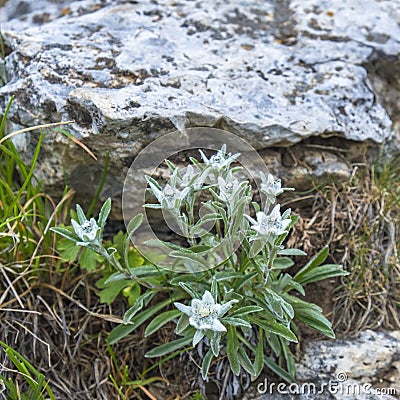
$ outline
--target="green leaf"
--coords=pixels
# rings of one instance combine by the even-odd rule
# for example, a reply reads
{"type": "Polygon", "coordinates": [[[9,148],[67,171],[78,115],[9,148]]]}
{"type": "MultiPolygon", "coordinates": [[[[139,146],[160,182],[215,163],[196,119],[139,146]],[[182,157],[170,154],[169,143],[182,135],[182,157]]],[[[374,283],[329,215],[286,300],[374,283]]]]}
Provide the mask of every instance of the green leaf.
{"type": "Polygon", "coordinates": [[[203,359],[202,364],[201,372],[203,380],[206,380],[207,378],[208,372],[211,365],[212,361],[214,357],[213,353],[211,349],[209,349],[203,359]]]}
{"type": "Polygon", "coordinates": [[[240,364],[238,354],[238,349],[239,345],[236,333],[236,329],[232,326],[228,326],[227,341],[227,354],[231,369],[234,375],[239,376],[240,372],[240,364]]]}
{"type": "Polygon", "coordinates": [[[332,329],[330,321],[322,315],[322,313],[311,308],[306,308],[300,307],[295,309],[295,318],[303,323],[308,326],[322,333],[331,338],[335,338],[335,335],[332,329]]]}
{"type": "Polygon", "coordinates": [[[120,292],[121,290],[130,285],[132,285],[132,281],[127,279],[115,282],[109,283],[111,284],[106,284],[107,277],[104,277],[96,282],[96,287],[103,290],[99,291],[100,303],[105,303],[109,305],[113,302],[120,292]]]}
{"type": "Polygon", "coordinates": [[[260,208],[260,205],[256,202],[251,202],[252,205],[254,209],[256,215],[261,209],[260,208]]]}
{"type": "Polygon", "coordinates": [[[120,272],[116,272],[109,276],[105,283],[107,284],[113,282],[121,280],[124,280],[128,278],[128,274],[133,277],[142,278],[147,277],[158,276],[159,272],[155,266],[151,264],[147,265],[144,265],[136,267],[128,268],[126,272],[127,273],[120,272]]]}
{"type": "Polygon", "coordinates": [[[281,304],[282,308],[289,317],[291,319],[295,318],[294,317],[294,310],[291,304],[287,302],[282,298],[281,304]]]}
{"type": "Polygon", "coordinates": [[[229,271],[223,270],[224,271],[217,272],[214,277],[219,282],[233,279],[237,278],[241,278],[244,276],[241,273],[233,271],[229,271]]]}
{"type": "Polygon", "coordinates": [[[294,276],[294,280],[298,282],[301,282],[301,280],[306,273],[322,264],[326,259],[329,251],[328,246],[326,246],[320,250],[298,273],[294,276]]]}
{"type": "Polygon", "coordinates": [[[196,291],[192,284],[191,284],[187,282],[179,282],[179,286],[183,289],[194,299],[201,299],[202,296],[196,291]]]}
{"type": "MultiPolygon", "coordinates": [[[[127,287],[128,291],[128,301],[129,305],[131,305],[135,304],[141,293],[141,289],[139,284],[131,281],[129,286],[127,287]]],[[[123,294],[125,295],[124,291],[123,294]]]]}
{"type": "Polygon", "coordinates": [[[64,238],[57,241],[57,250],[59,251],[60,255],[61,258],[70,263],[74,262],[76,259],[81,248],[81,247],[76,245],[75,243],[68,239],[64,238]]]}
{"type": "Polygon", "coordinates": [[[257,271],[253,271],[255,272],[247,273],[246,275],[239,279],[231,286],[237,291],[247,284],[250,281],[255,277],[258,276],[258,272],[257,271]]]}
{"type": "Polygon", "coordinates": [[[180,334],[189,326],[189,318],[186,314],[182,314],[179,319],[175,330],[175,333],[179,335],[180,334]]]}
{"type": "Polygon", "coordinates": [[[154,292],[149,291],[139,296],[134,305],[127,310],[124,314],[123,319],[124,324],[128,324],[135,315],[143,308],[145,304],[153,298],[155,294],[154,292]]]}
{"type": "Polygon", "coordinates": [[[253,319],[253,322],[267,332],[270,332],[278,335],[284,338],[289,341],[297,343],[298,342],[297,338],[291,330],[284,325],[273,320],[271,320],[253,319]]]}
{"type": "Polygon", "coordinates": [[[145,262],[145,260],[140,253],[135,247],[130,247],[128,250],[128,267],[131,268],[135,268],[141,266],[143,266],[145,262]]]}
{"type": "Polygon", "coordinates": [[[144,336],[146,337],[150,335],[172,320],[179,317],[182,313],[178,310],[171,310],[163,313],[154,318],[149,324],[146,328],[144,336]]]}
{"type": "Polygon", "coordinates": [[[189,248],[183,247],[175,244],[173,243],[162,241],[158,239],[150,239],[145,242],[145,244],[151,247],[162,247],[164,246],[173,250],[184,253],[190,253],[193,251],[189,248]]]}
{"type": "Polygon", "coordinates": [[[206,214],[196,223],[195,227],[200,226],[206,223],[206,222],[218,220],[223,218],[222,217],[220,214],[216,213],[208,213],[210,214],[206,214]]]}
{"type": "Polygon", "coordinates": [[[192,336],[189,336],[181,338],[175,340],[156,347],[145,354],[145,357],[148,358],[160,357],[166,354],[170,353],[179,349],[186,346],[192,342],[192,336]]]}
{"type": "Polygon", "coordinates": [[[200,265],[201,266],[206,269],[209,269],[209,266],[207,262],[202,256],[197,253],[189,251],[174,250],[169,253],[169,254],[172,258],[173,257],[190,261],[200,265]]]}
{"type": "Polygon", "coordinates": [[[51,227],[50,230],[70,240],[74,242],[78,242],[82,240],[77,236],[77,235],[66,228],[60,227],[51,227]]]}
{"type": "Polygon", "coordinates": [[[263,311],[263,308],[259,306],[245,306],[236,310],[229,315],[230,317],[234,317],[246,315],[252,313],[260,312],[263,311]]]}
{"type": "Polygon", "coordinates": [[[291,383],[294,381],[290,374],[272,360],[271,358],[265,357],[264,360],[266,366],[270,369],[276,374],[284,380],[289,383],[291,383]]]}
{"type": "Polygon", "coordinates": [[[76,210],[79,224],[81,225],[87,220],[86,216],[81,207],[78,203],[76,206],[76,210]]]}
{"type": "Polygon", "coordinates": [[[215,357],[218,357],[220,350],[220,344],[221,334],[218,332],[213,332],[213,336],[212,336],[210,341],[211,349],[215,357]]]}
{"type": "Polygon", "coordinates": [[[316,304],[307,302],[297,297],[287,294],[282,294],[282,297],[288,302],[296,309],[297,307],[310,308],[316,311],[321,313],[322,312],[322,308],[317,305],[316,304]]]}
{"type": "Polygon", "coordinates": [[[229,317],[225,317],[221,319],[221,322],[228,324],[232,326],[239,326],[249,328],[251,328],[251,324],[244,320],[240,318],[229,317]]]}
{"type": "MultiPolygon", "coordinates": [[[[118,250],[116,251],[120,254],[123,254],[123,243],[125,238],[125,234],[121,231],[118,231],[117,233],[113,235],[112,242],[112,246],[118,250]]],[[[108,246],[108,243],[106,243],[106,246],[108,246]]],[[[111,247],[111,244],[110,245],[111,247]]]]}
{"type": "Polygon", "coordinates": [[[255,258],[257,255],[262,250],[265,245],[264,241],[257,239],[253,241],[250,248],[249,255],[250,258],[255,258]]]}
{"type": "Polygon", "coordinates": [[[305,273],[299,278],[297,278],[297,282],[303,285],[306,284],[323,280],[338,276],[342,276],[350,274],[346,271],[344,271],[342,265],[331,264],[328,264],[315,268],[305,273]]]}
{"type": "Polygon", "coordinates": [[[89,248],[85,247],[82,252],[79,258],[79,261],[80,267],[85,269],[89,272],[96,270],[98,263],[101,259],[98,254],[97,254],[92,250],[89,248]]]}
{"type": "MultiPolygon", "coordinates": [[[[56,398],[44,376],[25,358],[20,354],[5,343],[0,340],[0,343],[9,359],[23,376],[23,378],[32,389],[29,397],[27,396],[22,397],[22,399],[29,399],[35,400],[44,398],[43,394],[46,390],[49,400],[55,400],[56,398]],[[40,396],[34,397],[37,392],[40,392],[40,396]],[[33,378],[34,376],[37,381],[33,378]]],[[[20,399],[21,395],[19,388],[15,393],[14,391],[15,385],[11,378],[7,380],[0,374],[1,379],[9,390],[7,398],[20,399]],[[15,396],[9,397],[13,394],[9,392],[14,392],[15,396]]]]}
{"type": "Polygon", "coordinates": [[[213,296],[215,302],[218,302],[218,287],[216,279],[213,277],[211,280],[211,290],[212,298],[213,296]]]}
{"type": "Polygon", "coordinates": [[[278,257],[280,258],[276,258],[273,262],[272,268],[275,269],[285,269],[290,267],[294,265],[294,261],[287,257],[278,257]]]}
{"type": "Polygon", "coordinates": [[[241,365],[244,369],[246,371],[252,376],[254,376],[256,373],[254,366],[249,358],[247,354],[244,350],[243,347],[239,347],[238,352],[238,357],[241,365]]]}
{"type": "Polygon", "coordinates": [[[98,226],[103,230],[107,219],[109,214],[111,210],[111,200],[109,197],[104,203],[99,213],[98,220],[98,226]]]}
{"type": "Polygon", "coordinates": [[[175,286],[179,285],[181,281],[182,282],[188,282],[194,284],[196,284],[195,277],[197,276],[194,274],[177,274],[177,276],[169,280],[169,284],[175,286]]]}
{"type": "Polygon", "coordinates": [[[290,279],[287,284],[287,287],[290,287],[296,290],[301,294],[304,296],[305,296],[305,291],[302,285],[299,283],[295,281],[292,280],[294,279],[290,279]]]}
{"type": "Polygon", "coordinates": [[[276,357],[280,357],[282,353],[281,343],[279,339],[279,336],[275,334],[267,331],[265,335],[267,343],[269,346],[273,351],[276,356],[276,357]]]}
{"type": "Polygon", "coordinates": [[[265,288],[264,291],[264,297],[269,310],[274,314],[276,318],[282,319],[284,318],[283,309],[283,301],[282,297],[269,288],[265,288]]]}
{"type": "Polygon", "coordinates": [[[147,203],[143,206],[146,208],[153,209],[162,209],[162,205],[161,204],[157,204],[147,203]]]}
{"type": "Polygon", "coordinates": [[[231,224],[230,235],[235,236],[237,232],[240,228],[244,219],[244,217],[245,209],[248,203],[249,198],[246,196],[244,196],[236,203],[235,208],[233,212],[233,215],[235,215],[235,220],[233,226],[231,224]]]}
{"type": "Polygon", "coordinates": [[[161,302],[148,309],[133,317],[129,325],[120,325],[113,329],[110,333],[108,337],[108,344],[113,344],[120,340],[128,335],[136,329],[151,317],[159,311],[168,305],[173,304],[173,302],[177,301],[185,297],[177,295],[161,302]]]}
{"type": "Polygon", "coordinates": [[[202,330],[196,330],[194,335],[193,338],[192,345],[195,346],[205,337],[205,332],[202,330]]]}
{"type": "Polygon", "coordinates": [[[167,159],[164,160],[164,161],[173,173],[176,169],[176,168],[174,164],[170,161],[167,159]]]}
{"type": "Polygon", "coordinates": [[[264,345],[263,330],[259,328],[259,338],[255,353],[255,359],[254,363],[255,375],[253,380],[255,379],[262,373],[264,365],[264,345]]]}
{"type": "Polygon", "coordinates": [[[141,213],[132,218],[132,219],[128,224],[127,229],[127,233],[130,238],[134,232],[139,228],[143,221],[144,215],[141,213]]]}
{"type": "Polygon", "coordinates": [[[288,345],[282,338],[280,338],[282,350],[283,350],[283,354],[286,361],[286,365],[288,373],[289,373],[294,381],[295,378],[296,371],[295,360],[293,354],[292,354],[288,345]]]}
{"type": "Polygon", "coordinates": [[[278,255],[295,256],[305,256],[308,254],[303,251],[299,249],[282,249],[277,253],[278,255]]]}
{"type": "Polygon", "coordinates": [[[125,234],[122,244],[122,250],[123,260],[126,268],[130,268],[129,251],[129,246],[131,242],[132,236],[132,235],[138,228],[141,224],[143,220],[143,214],[138,214],[128,223],[126,236],[125,234]]]}

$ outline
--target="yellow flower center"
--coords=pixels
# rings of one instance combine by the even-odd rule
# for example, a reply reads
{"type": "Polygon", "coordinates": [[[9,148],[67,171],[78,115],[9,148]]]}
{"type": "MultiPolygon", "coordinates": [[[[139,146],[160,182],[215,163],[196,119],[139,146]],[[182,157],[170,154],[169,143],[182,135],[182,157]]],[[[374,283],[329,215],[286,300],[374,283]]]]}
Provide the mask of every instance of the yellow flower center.
{"type": "Polygon", "coordinates": [[[209,307],[204,306],[200,306],[198,309],[198,314],[203,318],[208,317],[211,313],[211,311],[209,307]]]}

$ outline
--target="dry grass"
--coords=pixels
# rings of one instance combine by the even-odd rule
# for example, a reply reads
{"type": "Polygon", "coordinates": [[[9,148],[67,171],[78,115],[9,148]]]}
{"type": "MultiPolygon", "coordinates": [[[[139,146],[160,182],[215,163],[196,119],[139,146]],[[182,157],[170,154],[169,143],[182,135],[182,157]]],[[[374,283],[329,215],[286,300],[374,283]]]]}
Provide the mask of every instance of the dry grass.
{"type": "Polygon", "coordinates": [[[343,264],[350,275],[343,278],[341,282],[332,282],[333,287],[340,283],[340,287],[335,291],[330,309],[336,330],[342,333],[355,332],[366,328],[375,329],[381,327],[388,329],[400,329],[399,315],[400,295],[400,261],[399,257],[400,247],[400,168],[394,161],[381,167],[356,166],[350,181],[337,185],[333,183],[317,190],[312,204],[297,211],[302,217],[293,232],[289,244],[300,248],[309,253],[313,253],[325,243],[329,244],[332,262],[343,264]]]}
{"type": "MultiPolygon", "coordinates": [[[[187,356],[184,360],[179,357],[147,372],[151,365],[144,357],[146,351],[158,344],[165,342],[173,327],[167,325],[156,338],[145,339],[143,330],[138,330],[111,348],[106,343],[108,333],[116,324],[123,322],[120,318],[127,306],[121,301],[109,306],[99,303],[97,291],[92,284],[99,277],[93,274],[89,275],[70,268],[61,273],[48,270],[49,265],[42,265],[34,274],[28,273],[20,275],[18,270],[0,265],[1,272],[8,277],[0,282],[10,282],[11,288],[0,310],[0,340],[4,341],[29,360],[47,379],[57,399],[63,400],[122,399],[186,399],[196,390],[190,387],[196,384],[196,367],[189,365],[187,356]],[[176,379],[178,373],[180,380],[176,379]]],[[[2,357],[3,375],[13,378],[23,389],[24,385],[22,376],[14,371],[10,362],[2,357]]],[[[1,287],[3,295],[5,287],[1,287]]]]}

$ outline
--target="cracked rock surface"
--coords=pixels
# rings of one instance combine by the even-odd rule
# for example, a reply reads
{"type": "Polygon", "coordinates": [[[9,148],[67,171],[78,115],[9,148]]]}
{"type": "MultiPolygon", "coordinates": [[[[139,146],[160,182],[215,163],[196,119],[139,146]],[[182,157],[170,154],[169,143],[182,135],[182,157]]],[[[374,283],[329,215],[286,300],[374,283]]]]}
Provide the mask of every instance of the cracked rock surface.
{"type": "MultiPolygon", "coordinates": [[[[245,138],[258,150],[292,145],[314,137],[327,138],[332,136],[361,143],[382,143],[391,139],[394,126],[400,121],[397,93],[400,47],[400,9],[398,0],[338,1],[301,0],[191,1],[62,0],[54,1],[39,0],[31,1],[9,0],[0,12],[0,19],[7,52],[6,65],[9,80],[0,90],[0,109],[4,110],[11,95],[16,96],[10,116],[15,128],[69,119],[76,122],[67,128],[102,160],[110,151],[110,165],[104,196],[119,197],[126,172],[134,156],[150,141],[178,127],[208,126],[227,130],[245,138]],[[385,101],[384,94],[390,86],[392,100],[385,101]]],[[[60,186],[65,177],[83,198],[95,190],[101,166],[59,133],[47,136],[42,155],[39,174],[49,186],[60,186]]],[[[17,144],[29,154],[35,142],[33,134],[16,138],[17,144]]]]}

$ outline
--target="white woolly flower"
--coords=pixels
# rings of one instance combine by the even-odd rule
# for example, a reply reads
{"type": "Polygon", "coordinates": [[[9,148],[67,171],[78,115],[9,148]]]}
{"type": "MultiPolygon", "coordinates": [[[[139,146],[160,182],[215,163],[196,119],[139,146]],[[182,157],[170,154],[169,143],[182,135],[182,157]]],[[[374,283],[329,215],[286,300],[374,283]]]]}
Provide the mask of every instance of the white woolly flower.
{"type": "Polygon", "coordinates": [[[163,208],[168,209],[180,208],[182,202],[187,195],[191,188],[187,188],[180,190],[175,187],[170,185],[169,182],[162,190],[158,185],[158,187],[150,180],[147,181],[153,193],[163,208]]]}
{"type": "Polygon", "coordinates": [[[247,215],[246,217],[253,225],[250,227],[257,232],[259,236],[265,237],[271,234],[277,236],[281,235],[287,232],[287,228],[288,228],[291,222],[291,218],[282,218],[280,211],[280,204],[277,204],[273,209],[269,215],[268,215],[261,211],[256,214],[257,221],[247,215]]]}
{"type": "Polygon", "coordinates": [[[185,188],[192,186],[194,190],[199,190],[204,182],[205,177],[199,172],[198,168],[194,168],[191,164],[187,168],[185,168],[184,174],[178,174],[177,181],[180,187],[185,188]]]}
{"type": "Polygon", "coordinates": [[[188,316],[190,325],[194,326],[198,332],[196,332],[193,341],[193,345],[196,345],[204,336],[204,330],[210,330],[216,332],[226,332],[226,328],[219,320],[232,306],[238,300],[232,300],[222,305],[215,302],[213,297],[209,291],[205,291],[201,300],[197,299],[192,300],[191,307],[177,302],[174,303],[175,307],[188,316]]]}
{"type": "Polygon", "coordinates": [[[220,176],[218,177],[219,195],[220,197],[224,199],[224,201],[229,202],[231,201],[237,192],[240,186],[239,181],[232,177],[232,175],[228,175],[228,176],[226,180],[220,176]]]}
{"type": "Polygon", "coordinates": [[[203,161],[207,166],[210,166],[214,168],[212,169],[220,170],[229,167],[230,164],[240,156],[240,154],[238,153],[233,155],[230,153],[226,153],[226,145],[223,145],[220,150],[219,150],[213,155],[212,155],[209,160],[201,150],[199,150],[203,161]]]}
{"type": "Polygon", "coordinates": [[[71,218],[71,224],[73,228],[75,233],[83,242],[77,244],[85,244],[89,243],[94,242],[98,239],[98,232],[100,228],[94,218],[90,218],[90,220],[86,219],[80,224],[71,218]]]}
{"type": "Polygon", "coordinates": [[[277,196],[278,196],[285,191],[291,190],[295,190],[292,188],[282,188],[281,180],[280,179],[276,179],[272,174],[267,174],[267,176],[261,172],[260,171],[261,179],[262,179],[260,191],[266,195],[267,199],[267,201],[271,204],[275,202],[277,196]]]}

